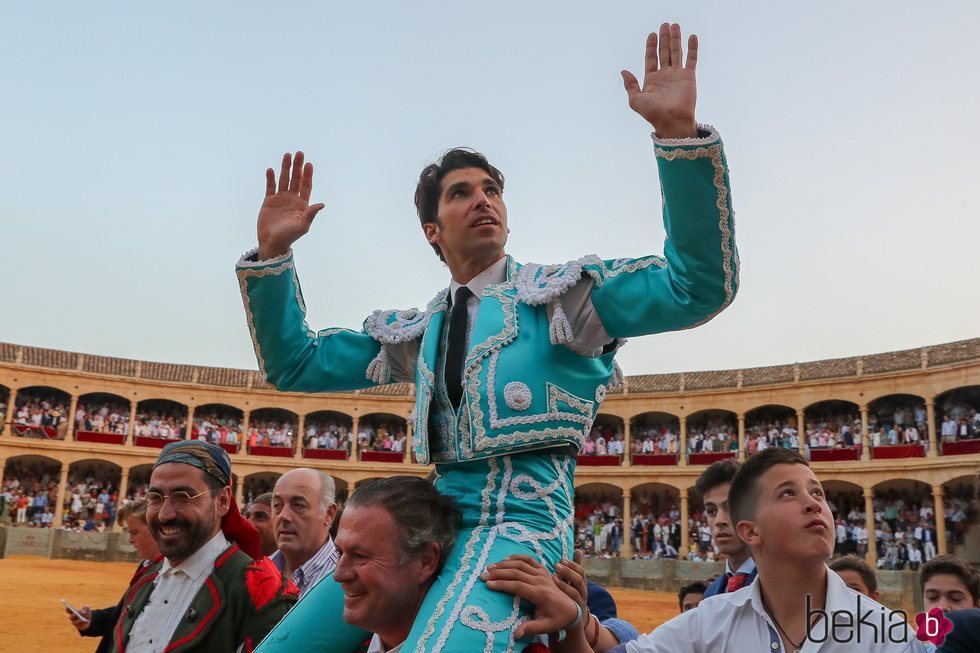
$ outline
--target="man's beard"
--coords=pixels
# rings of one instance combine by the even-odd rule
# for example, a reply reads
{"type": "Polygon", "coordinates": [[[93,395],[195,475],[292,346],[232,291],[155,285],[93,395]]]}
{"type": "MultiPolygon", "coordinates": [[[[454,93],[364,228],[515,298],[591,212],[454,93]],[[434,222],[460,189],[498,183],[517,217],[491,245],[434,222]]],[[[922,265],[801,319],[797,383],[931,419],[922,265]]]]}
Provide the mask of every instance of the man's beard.
{"type": "Polygon", "coordinates": [[[183,518],[179,514],[165,524],[155,520],[151,528],[154,538],[157,542],[160,552],[169,559],[183,561],[190,557],[212,538],[217,522],[217,516],[216,505],[212,504],[210,512],[207,516],[197,523],[193,523],[183,518]],[[166,542],[162,541],[161,527],[177,527],[181,529],[180,536],[176,541],[166,542]]]}

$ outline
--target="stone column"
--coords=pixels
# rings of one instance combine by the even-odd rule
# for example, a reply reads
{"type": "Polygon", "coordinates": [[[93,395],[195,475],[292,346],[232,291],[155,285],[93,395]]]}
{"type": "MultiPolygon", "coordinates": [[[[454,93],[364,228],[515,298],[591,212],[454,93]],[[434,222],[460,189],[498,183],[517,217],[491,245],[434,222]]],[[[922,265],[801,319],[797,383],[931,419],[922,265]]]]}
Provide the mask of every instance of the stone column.
{"type": "Polygon", "coordinates": [[[294,459],[300,459],[303,455],[303,449],[305,441],[305,415],[299,415],[298,420],[297,433],[295,438],[294,436],[294,459]]]}
{"type": "MultiPolygon", "coordinates": [[[[118,516],[118,514],[125,502],[126,495],[128,491],[129,475],[129,469],[124,468],[121,473],[121,477],[115,515],[118,516]]],[[[110,530],[114,532],[119,531],[118,520],[116,517],[110,526],[110,530]]]]}
{"type": "Polygon", "coordinates": [[[134,399],[131,403],[129,426],[125,443],[128,446],[135,446],[135,441],[137,426],[137,406],[138,404],[134,399]]]}
{"type": "Polygon", "coordinates": [[[414,446],[414,433],[411,421],[408,420],[406,428],[406,436],[403,462],[409,465],[412,461],[411,457],[414,446]]]}
{"type": "Polygon", "coordinates": [[[622,490],[623,517],[622,538],[622,545],[620,553],[620,557],[627,560],[632,558],[632,553],[631,504],[631,490],[622,490]]]}
{"type": "Polygon", "coordinates": [[[932,491],[934,500],[934,504],[936,532],[936,548],[938,554],[945,554],[948,552],[947,545],[947,539],[945,519],[945,512],[943,500],[943,485],[932,485],[932,491]]]}
{"type": "Polygon", "coordinates": [[[807,449],[807,440],[805,424],[805,415],[802,409],[797,411],[798,429],[798,439],[799,453],[805,457],[807,449]]]}
{"type": "Polygon", "coordinates": [[[249,454],[250,452],[247,445],[249,438],[249,433],[250,411],[245,410],[243,416],[242,432],[239,441],[239,445],[238,452],[241,454],[249,454]]]}
{"type": "Polygon", "coordinates": [[[860,406],[861,430],[861,440],[862,444],[861,459],[863,461],[871,461],[871,438],[868,430],[869,426],[868,407],[865,403],[860,406]]]}
{"type": "Polygon", "coordinates": [[[745,413],[738,413],[738,446],[737,459],[743,462],[746,458],[745,429],[745,413]]]}
{"type": "Polygon", "coordinates": [[[11,432],[11,428],[10,424],[12,424],[15,418],[15,407],[16,403],[17,389],[13,387],[10,391],[5,419],[5,422],[2,426],[2,436],[10,436],[11,432]]]}
{"type": "Polygon", "coordinates": [[[873,500],[874,496],[872,490],[865,488],[864,493],[866,518],[866,522],[865,526],[868,532],[868,536],[867,551],[865,555],[865,559],[872,569],[876,569],[877,555],[875,532],[876,523],[875,525],[873,500]]]}
{"type": "Polygon", "coordinates": [[[67,417],[67,424],[65,441],[73,441],[75,437],[76,426],[75,415],[77,408],[78,399],[76,395],[72,395],[70,403],[69,413],[67,417]]]}
{"type": "Polygon", "coordinates": [[[239,475],[237,486],[235,489],[235,498],[240,510],[244,509],[246,507],[243,505],[244,497],[244,478],[239,475]]]}
{"type": "Polygon", "coordinates": [[[679,466],[687,466],[688,462],[687,449],[687,431],[686,416],[681,416],[680,421],[679,460],[679,466]]]}
{"type": "Polygon", "coordinates": [[[69,467],[67,463],[62,463],[61,468],[55,509],[54,520],[52,526],[55,529],[60,529],[62,525],[63,513],[63,506],[66,494],[68,479],[69,467]]]}
{"type": "Polygon", "coordinates": [[[926,457],[937,457],[939,454],[939,450],[936,430],[935,405],[932,400],[926,403],[927,413],[928,449],[926,457]]]}
{"type": "Polygon", "coordinates": [[[628,419],[624,419],[624,445],[623,466],[631,466],[632,439],[631,432],[631,421],[628,419]]]}
{"type": "Polygon", "coordinates": [[[353,419],[351,437],[351,441],[350,460],[359,460],[358,452],[359,444],[358,434],[359,436],[359,419],[356,415],[353,419]]]}
{"type": "Polygon", "coordinates": [[[194,418],[195,406],[188,405],[188,410],[185,431],[185,440],[191,440],[193,437],[193,422],[194,418]]]}
{"type": "Polygon", "coordinates": [[[680,503],[681,539],[681,550],[679,553],[679,559],[686,559],[689,551],[689,540],[688,523],[689,519],[688,506],[688,489],[680,489],[680,503]]]}

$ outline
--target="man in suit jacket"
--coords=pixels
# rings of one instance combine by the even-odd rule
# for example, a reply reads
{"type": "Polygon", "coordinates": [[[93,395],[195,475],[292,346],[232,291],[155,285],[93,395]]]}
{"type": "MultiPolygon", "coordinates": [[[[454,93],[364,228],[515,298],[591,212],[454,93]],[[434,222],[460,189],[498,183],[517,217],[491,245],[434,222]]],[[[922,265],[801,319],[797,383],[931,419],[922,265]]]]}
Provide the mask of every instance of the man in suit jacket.
{"type": "Polygon", "coordinates": [[[261,543],[257,532],[238,510],[230,489],[231,465],[227,453],[217,445],[199,441],[180,441],[167,444],[154,466],[147,496],[147,523],[164,557],[137,580],[124,595],[121,615],[115,626],[113,652],[136,651],[144,653],[253,650],[297,599],[297,591],[261,553],[261,543]]]}
{"type": "MultiPolygon", "coordinates": [[[[237,273],[259,367],[279,390],[315,392],[352,390],[395,381],[415,383],[414,442],[417,461],[438,465],[436,488],[459,501],[466,527],[406,643],[410,650],[481,650],[513,648],[512,635],[524,614],[514,600],[474,582],[479,565],[515,554],[536,555],[550,567],[570,555],[575,453],[583,445],[608,388],[623,381],[613,359],[624,338],[691,327],[710,319],[732,302],[738,285],[738,265],[727,168],[718,132],[695,122],[697,42],[692,40],[686,64],[682,59],[680,27],[665,25],[649,38],[643,88],[630,73],[623,73],[631,107],[653,125],[668,238],[664,256],[604,260],[592,255],[561,265],[520,264],[504,252],[509,232],[503,175],[479,153],[454,148],[421,172],[415,198],[423,234],[451,274],[449,288],[438,293],[425,310],[376,310],[358,331],[332,328],[315,333],[309,329],[290,245],[307,232],[322,204],[310,204],[314,171],[300,153],[284,156],[278,182],[273,169],[266,170],[266,196],[257,219],[258,249],[239,260],[237,273]]],[[[342,651],[361,642],[359,634],[344,644],[316,639],[337,630],[318,619],[301,625],[295,612],[277,630],[285,645],[275,650],[292,651],[285,642],[303,641],[308,647],[342,651]]],[[[339,590],[324,581],[303,598],[330,603],[321,593],[339,590]]]]}
{"type": "Polygon", "coordinates": [[[736,590],[750,583],[755,579],[757,572],[754,561],[746,544],[738,538],[728,510],[728,494],[731,482],[739,468],[739,463],[734,459],[725,459],[711,464],[696,481],[695,486],[703,499],[705,517],[711,532],[712,542],[718,552],[727,555],[725,572],[709,585],[704,594],[704,598],[736,590]]]}
{"type": "Polygon", "coordinates": [[[980,650],[980,609],[973,608],[971,609],[953,611],[945,613],[945,617],[953,623],[953,629],[946,636],[942,645],[937,649],[937,653],[975,653],[980,650]]]}

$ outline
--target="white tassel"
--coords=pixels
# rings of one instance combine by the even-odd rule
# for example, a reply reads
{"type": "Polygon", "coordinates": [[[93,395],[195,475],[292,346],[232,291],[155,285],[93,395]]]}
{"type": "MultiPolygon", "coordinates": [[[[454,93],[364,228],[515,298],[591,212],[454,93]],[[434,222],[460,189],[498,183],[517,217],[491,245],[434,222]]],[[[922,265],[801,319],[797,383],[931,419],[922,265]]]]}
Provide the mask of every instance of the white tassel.
{"type": "Polygon", "coordinates": [[[372,360],[367,369],[366,374],[366,378],[378,384],[386,384],[390,382],[390,368],[386,348],[382,346],[378,355],[372,360]]]}
{"type": "Polygon", "coordinates": [[[625,383],[625,376],[618,362],[614,362],[614,368],[613,373],[607,385],[607,391],[617,390],[623,387],[625,383]]]}
{"type": "Polygon", "coordinates": [[[551,321],[549,325],[549,335],[551,344],[555,345],[560,344],[566,344],[572,341],[574,336],[570,325],[561,305],[560,301],[556,299],[553,303],[553,312],[551,321]]]}

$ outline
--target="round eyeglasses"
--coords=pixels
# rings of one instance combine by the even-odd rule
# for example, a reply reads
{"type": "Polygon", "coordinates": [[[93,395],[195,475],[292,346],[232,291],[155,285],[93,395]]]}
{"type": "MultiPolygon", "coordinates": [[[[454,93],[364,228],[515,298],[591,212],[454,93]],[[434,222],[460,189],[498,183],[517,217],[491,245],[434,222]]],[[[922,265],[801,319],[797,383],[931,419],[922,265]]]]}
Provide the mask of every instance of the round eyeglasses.
{"type": "Polygon", "coordinates": [[[147,492],[146,499],[148,508],[154,510],[160,510],[163,506],[165,500],[169,499],[176,510],[187,508],[196,499],[209,492],[209,488],[193,496],[184,491],[179,491],[166,495],[156,492],[147,492]]]}

